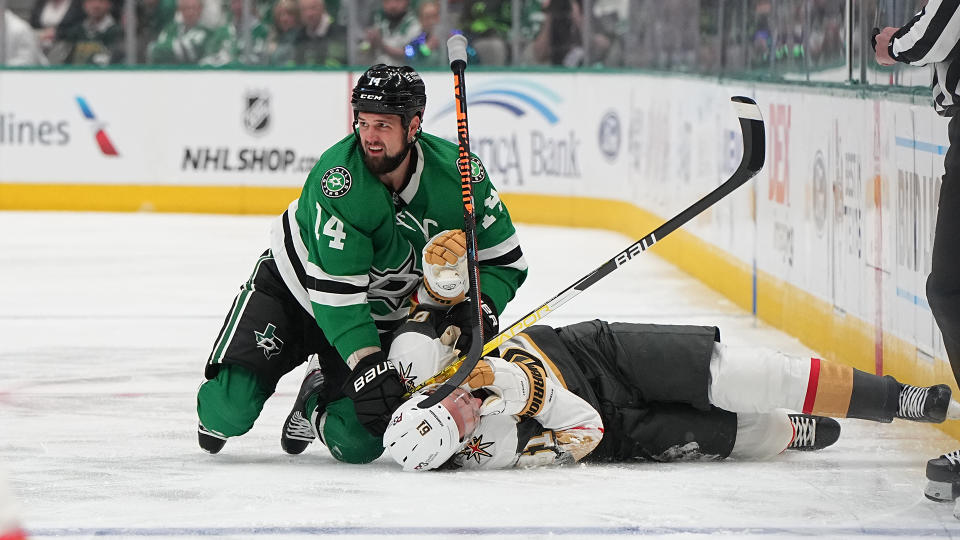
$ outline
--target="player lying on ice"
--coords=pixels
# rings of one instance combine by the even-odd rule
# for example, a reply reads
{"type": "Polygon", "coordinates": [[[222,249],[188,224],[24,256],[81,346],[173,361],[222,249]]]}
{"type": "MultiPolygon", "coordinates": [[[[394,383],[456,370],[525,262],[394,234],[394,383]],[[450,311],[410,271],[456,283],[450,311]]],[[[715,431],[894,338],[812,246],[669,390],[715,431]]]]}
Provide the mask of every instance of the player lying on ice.
{"type": "MultiPolygon", "coordinates": [[[[498,356],[483,357],[462,387],[430,409],[417,407],[431,390],[418,391],[394,413],[382,440],[387,451],[406,471],[445,468],[497,468],[593,461],[708,459],[764,459],[788,449],[817,450],[836,442],[841,427],[831,416],[890,422],[895,418],[937,423],[960,416],[948,386],[917,387],[816,358],[805,358],[768,350],[735,350],[720,344],[718,327],[616,323],[594,320],[557,328],[535,325],[501,345],[498,356]]],[[[455,358],[456,331],[441,312],[419,307],[398,332],[389,356],[407,384],[421,383],[455,358]]]]}

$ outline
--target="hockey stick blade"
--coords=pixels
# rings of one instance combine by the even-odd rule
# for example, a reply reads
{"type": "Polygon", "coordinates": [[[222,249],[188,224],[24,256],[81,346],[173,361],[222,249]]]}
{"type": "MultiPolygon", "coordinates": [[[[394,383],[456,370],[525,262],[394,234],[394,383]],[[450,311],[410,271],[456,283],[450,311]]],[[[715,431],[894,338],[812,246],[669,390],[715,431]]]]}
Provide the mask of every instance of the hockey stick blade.
{"type": "MultiPolygon", "coordinates": [[[[756,175],[763,167],[765,160],[765,130],[761,112],[755,101],[748,97],[734,96],[731,100],[739,119],[743,142],[743,155],[737,170],[718,187],[684,210],[546,302],[541,305],[489,340],[482,349],[481,357],[498,348],[503,343],[536,323],[587,288],[614,271],[734,191],[756,175]]],[[[458,386],[469,375],[460,368],[465,361],[462,356],[459,361],[453,363],[414,389],[416,391],[428,385],[447,380],[446,384],[455,382],[451,375],[459,379],[458,386]]]]}

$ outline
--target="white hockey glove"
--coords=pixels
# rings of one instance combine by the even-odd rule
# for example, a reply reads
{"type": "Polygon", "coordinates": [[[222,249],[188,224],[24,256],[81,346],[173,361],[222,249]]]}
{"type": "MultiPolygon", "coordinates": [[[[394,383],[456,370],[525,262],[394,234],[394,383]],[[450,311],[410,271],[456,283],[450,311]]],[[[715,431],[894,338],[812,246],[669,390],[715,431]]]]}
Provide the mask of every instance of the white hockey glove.
{"type": "Polygon", "coordinates": [[[509,362],[495,357],[485,357],[479,361],[476,367],[472,370],[465,383],[471,391],[482,388],[492,393],[483,402],[480,415],[492,415],[503,414],[524,417],[533,417],[546,412],[552,404],[555,397],[554,385],[541,367],[530,364],[509,362]]]}
{"type": "Polygon", "coordinates": [[[424,280],[418,292],[418,298],[423,304],[438,306],[449,306],[463,301],[469,289],[466,241],[465,234],[461,229],[442,231],[430,239],[422,250],[424,275],[424,280]]]}

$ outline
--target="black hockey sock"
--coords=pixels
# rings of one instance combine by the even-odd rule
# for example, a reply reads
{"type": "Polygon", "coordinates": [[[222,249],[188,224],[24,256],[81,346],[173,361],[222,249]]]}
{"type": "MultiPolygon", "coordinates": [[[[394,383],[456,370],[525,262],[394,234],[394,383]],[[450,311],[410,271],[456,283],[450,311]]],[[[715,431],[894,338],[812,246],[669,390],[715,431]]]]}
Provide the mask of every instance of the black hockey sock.
{"type": "Polygon", "coordinates": [[[897,413],[899,396],[901,387],[899,382],[891,376],[878,376],[854,369],[852,390],[849,408],[846,417],[855,418],[887,423],[891,422],[897,413]]]}

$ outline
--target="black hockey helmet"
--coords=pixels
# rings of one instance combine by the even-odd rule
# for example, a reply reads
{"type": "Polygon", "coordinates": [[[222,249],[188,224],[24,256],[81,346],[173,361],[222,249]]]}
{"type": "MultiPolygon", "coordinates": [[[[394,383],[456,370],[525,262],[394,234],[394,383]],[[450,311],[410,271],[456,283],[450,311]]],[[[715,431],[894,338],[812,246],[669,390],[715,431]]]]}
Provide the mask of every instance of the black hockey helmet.
{"type": "Polygon", "coordinates": [[[378,64],[369,68],[359,79],[353,90],[351,102],[356,120],[359,112],[368,112],[384,114],[396,114],[402,117],[404,127],[408,126],[414,115],[422,117],[426,102],[425,86],[419,74],[410,66],[390,66],[383,64],[378,64]]]}

